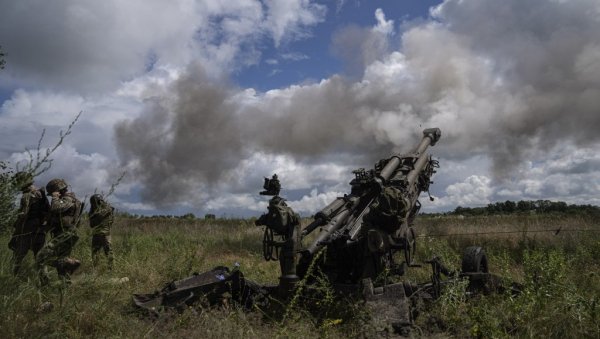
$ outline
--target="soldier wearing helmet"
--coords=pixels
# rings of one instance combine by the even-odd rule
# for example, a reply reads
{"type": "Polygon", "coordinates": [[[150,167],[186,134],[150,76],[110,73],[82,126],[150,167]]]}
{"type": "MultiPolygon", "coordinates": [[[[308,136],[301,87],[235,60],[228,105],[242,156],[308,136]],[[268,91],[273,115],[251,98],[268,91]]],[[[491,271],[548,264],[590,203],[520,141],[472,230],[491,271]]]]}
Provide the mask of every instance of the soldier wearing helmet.
{"type": "Polygon", "coordinates": [[[110,236],[110,232],[114,219],[114,208],[99,194],[93,194],[90,198],[89,224],[92,229],[92,253],[93,265],[96,266],[99,261],[99,251],[102,249],[107,257],[109,268],[112,269],[113,261],[113,253],[111,247],[110,236]]]}
{"type": "Polygon", "coordinates": [[[33,185],[34,181],[33,175],[28,172],[17,172],[13,178],[14,187],[22,192],[17,218],[14,224],[14,231],[8,246],[13,252],[13,274],[17,275],[20,270],[22,262],[30,249],[35,257],[40,250],[44,246],[45,238],[45,231],[44,227],[49,209],[49,204],[43,188],[39,189],[33,185]]]}
{"type": "Polygon", "coordinates": [[[77,228],[83,207],[81,202],[76,198],[74,193],[68,191],[68,184],[62,179],[51,179],[46,186],[47,193],[51,197],[49,220],[49,226],[52,237],[50,241],[42,248],[36,257],[36,263],[39,269],[41,285],[46,285],[49,281],[46,269],[48,265],[56,268],[58,273],[66,282],[70,282],[70,276],[80,265],[80,261],[68,257],[78,239],[77,228]]]}

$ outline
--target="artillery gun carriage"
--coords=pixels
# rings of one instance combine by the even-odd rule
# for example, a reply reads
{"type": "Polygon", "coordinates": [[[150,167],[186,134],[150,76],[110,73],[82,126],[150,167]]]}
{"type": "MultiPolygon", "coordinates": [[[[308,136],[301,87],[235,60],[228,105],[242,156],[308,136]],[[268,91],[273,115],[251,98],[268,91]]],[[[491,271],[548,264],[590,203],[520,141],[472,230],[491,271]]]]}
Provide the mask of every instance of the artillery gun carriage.
{"type": "Polygon", "coordinates": [[[468,291],[484,290],[499,280],[489,273],[485,252],[479,247],[470,247],[465,250],[461,272],[454,272],[445,267],[437,257],[420,264],[415,262],[416,241],[415,220],[421,207],[419,198],[424,192],[433,200],[429,192],[432,177],[440,164],[426,151],[441,139],[441,131],[437,128],[424,129],[422,139],[410,153],[393,155],[377,162],[372,169],[357,168],[350,183],[350,193],[334,200],[314,215],[311,223],[301,230],[299,217],[279,195],[281,186],[275,174],[272,179],[265,178],[263,195],[271,195],[268,211],[257,220],[256,224],[265,226],[263,241],[263,252],[265,260],[280,260],[281,274],[278,285],[260,285],[245,279],[239,270],[221,267],[180,281],[174,281],[157,293],[134,295],[136,305],[148,309],[157,305],[189,305],[203,295],[210,301],[229,290],[234,300],[247,307],[267,297],[278,299],[284,303],[299,293],[299,282],[303,280],[302,289],[309,292],[316,271],[325,276],[331,287],[341,294],[363,299],[376,321],[386,323],[401,332],[411,324],[410,304],[415,299],[434,299],[440,295],[443,285],[454,279],[465,278],[469,280],[468,291]],[[413,284],[400,280],[408,268],[425,266],[423,264],[432,266],[431,281],[423,284],[413,284]]]}

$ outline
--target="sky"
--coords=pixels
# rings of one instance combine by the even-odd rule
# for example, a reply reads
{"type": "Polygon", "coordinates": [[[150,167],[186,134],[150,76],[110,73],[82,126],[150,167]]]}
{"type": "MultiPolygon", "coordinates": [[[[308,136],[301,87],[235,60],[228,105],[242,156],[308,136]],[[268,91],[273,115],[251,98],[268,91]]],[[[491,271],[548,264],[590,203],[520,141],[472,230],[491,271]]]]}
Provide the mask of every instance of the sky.
{"type": "Polygon", "coordinates": [[[430,191],[435,200],[422,199],[424,212],[450,211],[459,206],[477,207],[504,200],[558,200],[570,203],[600,205],[600,28],[600,3],[596,0],[448,0],[444,1],[388,0],[359,1],[263,0],[222,1],[202,0],[136,0],[126,1],[57,0],[0,0],[0,44],[7,64],[0,72],[0,159],[22,167],[44,130],[42,149],[51,146],[79,112],[83,112],[70,134],[53,155],[53,166],[35,180],[40,187],[55,177],[64,178],[79,197],[88,197],[97,192],[107,193],[120,175],[126,173],[109,199],[119,210],[139,214],[214,214],[225,217],[259,216],[266,208],[268,197],[259,196],[264,177],[277,173],[283,186],[282,195],[302,216],[309,216],[348,191],[354,168],[372,168],[375,162],[394,153],[411,151],[425,128],[440,127],[443,137],[429,152],[441,163],[430,191]]]}

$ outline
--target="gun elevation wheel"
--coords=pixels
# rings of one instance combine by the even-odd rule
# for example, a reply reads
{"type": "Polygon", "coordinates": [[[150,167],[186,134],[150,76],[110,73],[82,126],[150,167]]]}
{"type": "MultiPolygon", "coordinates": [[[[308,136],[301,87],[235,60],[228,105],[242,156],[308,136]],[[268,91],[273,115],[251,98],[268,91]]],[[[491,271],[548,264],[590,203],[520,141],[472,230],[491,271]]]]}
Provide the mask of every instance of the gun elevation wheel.
{"type": "Polygon", "coordinates": [[[274,244],[274,233],[272,229],[266,226],[263,236],[263,254],[265,261],[269,261],[273,260],[274,261],[278,260],[279,254],[277,249],[274,244]]]}

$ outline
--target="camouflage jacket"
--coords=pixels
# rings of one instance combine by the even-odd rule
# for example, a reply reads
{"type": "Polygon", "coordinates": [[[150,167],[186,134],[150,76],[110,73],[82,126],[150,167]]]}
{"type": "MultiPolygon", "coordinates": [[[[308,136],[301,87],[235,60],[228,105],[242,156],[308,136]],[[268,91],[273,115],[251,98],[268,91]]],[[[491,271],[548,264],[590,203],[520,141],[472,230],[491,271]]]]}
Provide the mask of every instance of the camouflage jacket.
{"type": "Polygon", "coordinates": [[[300,223],[298,214],[294,212],[292,208],[288,206],[282,198],[275,196],[269,202],[268,209],[268,213],[262,215],[255,221],[256,225],[264,225],[272,229],[277,233],[281,235],[291,235],[294,227],[300,223]]]}
{"type": "Polygon", "coordinates": [[[65,231],[74,231],[79,218],[82,207],[82,203],[76,198],[74,193],[70,192],[58,197],[53,197],[50,206],[50,227],[52,232],[55,236],[65,231]]]}
{"type": "Polygon", "coordinates": [[[110,230],[112,226],[114,219],[114,208],[107,203],[104,202],[98,205],[94,210],[90,209],[89,219],[89,223],[92,230],[93,235],[110,235],[110,230]]]}
{"type": "Polygon", "coordinates": [[[28,189],[23,191],[17,216],[17,218],[14,224],[14,234],[19,234],[42,233],[44,232],[42,225],[47,217],[49,209],[49,205],[43,190],[35,188],[34,186],[30,186],[28,189]]]}

